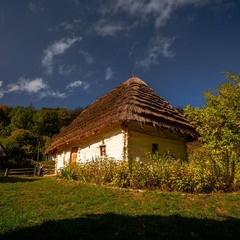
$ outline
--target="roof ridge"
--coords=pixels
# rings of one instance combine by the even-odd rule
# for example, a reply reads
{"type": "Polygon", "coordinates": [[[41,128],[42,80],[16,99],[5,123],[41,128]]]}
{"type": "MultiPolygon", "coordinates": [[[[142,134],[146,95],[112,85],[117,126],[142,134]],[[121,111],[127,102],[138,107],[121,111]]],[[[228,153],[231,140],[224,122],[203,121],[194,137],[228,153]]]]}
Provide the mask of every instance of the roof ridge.
{"type": "Polygon", "coordinates": [[[146,82],[145,82],[141,79],[139,77],[133,76],[135,77],[132,77],[123,82],[122,84],[127,85],[133,83],[142,84],[147,85],[146,82]]]}

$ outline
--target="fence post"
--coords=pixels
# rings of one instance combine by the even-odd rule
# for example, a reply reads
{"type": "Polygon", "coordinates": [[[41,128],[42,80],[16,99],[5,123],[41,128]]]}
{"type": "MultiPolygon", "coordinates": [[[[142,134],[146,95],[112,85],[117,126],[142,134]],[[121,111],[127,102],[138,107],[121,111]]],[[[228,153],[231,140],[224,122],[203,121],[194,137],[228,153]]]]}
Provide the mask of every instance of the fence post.
{"type": "Polygon", "coordinates": [[[37,172],[37,167],[35,167],[34,170],[34,176],[36,176],[37,172]]]}
{"type": "Polygon", "coordinates": [[[6,168],[4,176],[7,177],[8,175],[9,170],[10,169],[6,168]]]}

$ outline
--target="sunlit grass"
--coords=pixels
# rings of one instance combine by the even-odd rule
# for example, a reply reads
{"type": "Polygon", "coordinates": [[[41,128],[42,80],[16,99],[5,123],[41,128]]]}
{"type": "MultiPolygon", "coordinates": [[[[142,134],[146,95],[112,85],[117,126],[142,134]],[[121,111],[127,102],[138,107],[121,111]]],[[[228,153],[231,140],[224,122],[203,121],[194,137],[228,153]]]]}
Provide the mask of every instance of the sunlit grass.
{"type": "Polygon", "coordinates": [[[76,181],[63,180],[53,177],[44,178],[0,178],[0,239],[30,239],[33,233],[35,237],[31,239],[64,239],[64,237],[79,235],[83,239],[100,239],[101,234],[107,238],[112,239],[114,230],[119,233],[113,237],[124,235],[127,240],[129,236],[133,239],[154,239],[158,236],[164,236],[168,238],[173,238],[177,236],[183,239],[186,234],[191,234],[191,232],[185,232],[186,225],[190,229],[194,229],[192,234],[199,240],[203,236],[207,237],[204,232],[206,230],[213,234],[216,230],[216,237],[225,233],[225,239],[230,238],[234,239],[239,232],[240,216],[240,192],[228,194],[221,193],[213,194],[186,194],[174,192],[146,191],[112,188],[87,184],[76,181]],[[185,222],[184,232],[182,228],[181,222],[185,222]],[[104,229],[109,225],[110,230],[104,229]],[[174,228],[175,234],[171,233],[174,228]],[[20,232],[22,237],[18,238],[20,232]]]}

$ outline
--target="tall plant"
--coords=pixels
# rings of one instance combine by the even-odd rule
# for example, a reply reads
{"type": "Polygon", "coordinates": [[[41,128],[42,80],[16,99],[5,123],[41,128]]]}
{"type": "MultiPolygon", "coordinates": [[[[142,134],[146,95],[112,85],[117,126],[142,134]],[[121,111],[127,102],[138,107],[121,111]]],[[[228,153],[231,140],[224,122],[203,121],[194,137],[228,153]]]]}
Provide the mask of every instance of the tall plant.
{"type": "Polygon", "coordinates": [[[210,156],[213,163],[216,175],[220,178],[224,178],[226,186],[226,190],[231,190],[232,187],[235,180],[235,176],[239,168],[240,160],[240,74],[234,75],[230,72],[226,72],[226,82],[216,88],[216,92],[210,91],[210,90],[204,93],[205,101],[205,105],[201,108],[192,108],[188,105],[184,110],[184,115],[189,119],[191,123],[195,125],[197,130],[201,136],[199,140],[203,142],[205,150],[210,156]]]}

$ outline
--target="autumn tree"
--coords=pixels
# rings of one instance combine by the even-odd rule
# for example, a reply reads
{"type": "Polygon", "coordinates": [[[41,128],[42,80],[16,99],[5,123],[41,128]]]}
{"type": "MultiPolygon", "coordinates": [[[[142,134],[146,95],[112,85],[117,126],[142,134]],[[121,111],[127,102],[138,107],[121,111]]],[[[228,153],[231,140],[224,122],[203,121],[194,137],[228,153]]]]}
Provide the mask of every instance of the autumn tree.
{"type": "Polygon", "coordinates": [[[6,106],[0,105],[0,136],[4,137],[8,135],[9,135],[10,130],[9,127],[10,118],[9,117],[9,110],[11,109],[6,106]]]}
{"type": "Polygon", "coordinates": [[[8,113],[6,107],[2,105],[0,105],[0,124],[6,124],[8,121],[8,113]]]}
{"type": "Polygon", "coordinates": [[[210,90],[204,93],[205,103],[202,108],[192,108],[188,105],[184,110],[184,114],[196,128],[201,136],[199,139],[203,144],[205,150],[212,160],[215,170],[216,175],[224,178],[227,190],[231,190],[234,183],[236,174],[239,174],[240,154],[240,74],[236,75],[229,72],[226,73],[226,82],[216,88],[216,92],[210,91],[210,90]]]}

